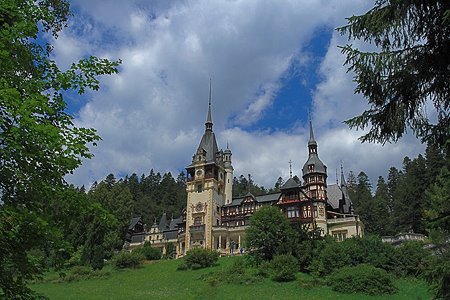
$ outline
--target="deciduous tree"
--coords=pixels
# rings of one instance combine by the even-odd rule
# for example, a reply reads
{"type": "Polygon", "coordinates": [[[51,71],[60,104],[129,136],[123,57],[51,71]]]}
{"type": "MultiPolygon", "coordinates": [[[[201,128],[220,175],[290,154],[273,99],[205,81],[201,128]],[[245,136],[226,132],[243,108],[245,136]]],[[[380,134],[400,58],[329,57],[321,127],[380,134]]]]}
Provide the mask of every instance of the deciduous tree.
{"type": "Polygon", "coordinates": [[[286,217],[282,214],[278,208],[274,207],[263,207],[254,213],[250,220],[250,224],[246,231],[246,246],[249,250],[250,254],[255,256],[258,259],[267,260],[271,260],[275,255],[286,254],[290,252],[292,248],[290,246],[293,240],[293,236],[292,229],[286,217]]]}
{"type": "Polygon", "coordinates": [[[43,44],[37,40],[44,31],[56,37],[66,24],[69,13],[69,5],[67,1],[2,0],[0,4],[0,193],[1,197],[0,218],[0,287],[5,297],[23,297],[30,296],[31,292],[26,286],[26,282],[42,270],[35,267],[27,254],[31,249],[50,249],[58,245],[61,235],[60,231],[52,226],[52,208],[49,201],[56,193],[65,189],[64,176],[71,172],[81,164],[81,158],[91,158],[88,145],[96,142],[99,138],[93,129],[75,127],[71,116],[66,113],[63,93],[67,90],[73,90],[81,94],[87,89],[97,90],[99,86],[98,75],[117,73],[118,62],[112,62],[94,57],[84,58],[64,72],[59,69],[55,62],[49,59],[52,46],[43,44]]]}

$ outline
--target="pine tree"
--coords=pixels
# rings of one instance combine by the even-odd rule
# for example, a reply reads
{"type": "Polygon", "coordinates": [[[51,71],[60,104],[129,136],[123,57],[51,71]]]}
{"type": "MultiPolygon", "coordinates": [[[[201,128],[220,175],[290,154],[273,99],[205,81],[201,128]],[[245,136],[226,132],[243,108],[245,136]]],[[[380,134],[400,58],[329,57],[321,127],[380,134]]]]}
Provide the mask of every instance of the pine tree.
{"type": "Polygon", "coordinates": [[[356,189],[357,181],[356,177],[353,172],[354,171],[349,171],[349,173],[347,179],[347,184],[349,191],[354,191],[356,189]]]}
{"type": "Polygon", "coordinates": [[[357,84],[355,92],[363,95],[368,101],[368,109],[358,116],[346,121],[351,128],[369,128],[366,134],[360,138],[364,141],[377,141],[383,143],[390,141],[397,141],[410,127],[416,136],[434,144],[444,146],[450,135],[450,116],[448,112],[450,107],[450,55],[450,4],[448,0],[425,1],[421,0],[409,1],[377,0],[373,8],[365,14],[348,18],[348,24],[338,29],[342,34],[347,34],[350,40],[360,40],[374,45],[377,49],[366,52],[349,45],[343,46],[342,51],[347,57],[345,64],[349,66],[349,70],[355,73],[354,79],[357,84]],[[428,104],[434,105],[436,120],[431,120],[425,112],[428,104]]]}
{"type": "Polygon", "coordinates": [[[425,226],[423,220],[423,209],[426,201],[425,196],[425,191],[427,187],[425,160],[420,154],[416,159],[412,160],[407,157],[404,158],[403,165],[403,175],[394,193],[393,206],[393,219],[394,227],[401,232],[412,231],[418,233],[425,233],[425,226]]]}
{"type": "Polygon", "coordinates": [[[381,235],[391,235],[392,233],[391,218],[388,205],[389,201],[388,187],[383,177],[381,175],[378,179],[376,192],[373,198],[373,213],[374,217],[372,229],[374,233],[381,235]]]}
{"type": "Polygon", "coordinates": [[[373,233],[374,220],[373,209],[374,211],[371,190],[371,186],[370,181],[368,177],[364,172],[359,172],[357,179],[357,184],[353,192],[351,189],[349,192],[351,198],[354,205],[354,210],[357,215],[359,215],[365,226],[367,233],[373,233]]]}
{"type": "Polygon", "coordinates": [[[388,188],[388,203],[389,211],[392,212],[393,208],[394,196],[398,187],[400,179],[402,175],[402,174],[397,168],[393,167],[391,167],[388,172],[388,180],[387,184],[388,188]]]}

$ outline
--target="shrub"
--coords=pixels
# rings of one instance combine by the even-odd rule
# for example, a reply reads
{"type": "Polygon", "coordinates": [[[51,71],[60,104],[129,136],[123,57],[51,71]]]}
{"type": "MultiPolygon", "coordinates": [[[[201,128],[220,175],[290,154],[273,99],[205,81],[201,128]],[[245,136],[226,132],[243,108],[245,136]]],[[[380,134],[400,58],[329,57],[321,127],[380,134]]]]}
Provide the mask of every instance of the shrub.
{"type": "Polygon", "coordinates": [[[110,276],[112,274],[108,271],[102,270],[93,270],[91,267],[87,266],[76,266],[71,269],[69,274],[60,277],[58,281],[59,282],[69,282],[82,280],[86,280],[94,278],[102,278],[110,276]]]}
{"type": "Polygon", "coordinates": [[[328,284],[336,291],[346,293],[363,293],[369,295],[378,295],[395,293],[396,289],[393,284],[391,276],[384,270],[365,264],[354,266],[348,266],[338,269],[327,278],[328,284]]]}
{"type": "Polygon", "coordinates": [[[217,261],[219,256],[218,252],[206,249],[198,248],[196,248],[189,251],[186,256],[186,260],[185,262],[188,267],[189,268],[194,269],[205,268],[214,265],[217,261]]]}
{"type": "Polygon", "coordinates": [[[185,261],[184,261],[177,266],[177,270],[182,270],[180,271],[188,270],[188,267],[185,261]]]}
{"type": "Polygon", "coordinates": [[[197,270],[203,268],[202,265],[201,265],[197,263],[194,263],[189,267],[193,270],[197,270]]]}
{"type": "Polygon", "coordinates": [[[324,284],[323,280],[319,279],[320,278],[305,275],[300,278],[297,279],[297,282],[300,288],[305,289],[310,289],[324,285],[324,284]]]}
{"type": "Polygon", "coordinates": [[[67,266],[77,266],[82,264],[81,261],[82,254],[84,250],[84,248],[82,245],[78,250],[73,253],[72,254],[70,258],[67,262],[67,266]]]}
{"type": "Polygon", "coordinates": [[[318,276],[331,274],[335,270],[341,267],[348,266],[355,266],[361,264],[370,264],[378,268],[381,268],[387,271],[391,271],[395,270],[396,261],[395,256],[395,248],[391,245],[382,242],[380,238],[376,236],[366,236],[362,237],[353,237],[341,242],[337,242],[333,240],[326,240],[323,244],[323,249],[320,254],[315,256],[308,268],[313,274],[318,276]]]}
{"type": "Polygon", "coordinates": [[[424,244],[423,242],[413,241],[408,242],[404,243],[399,247],[395,249],[395,263],[396,261],[395,273],[400,276],[415,276],[423,274],[427,267],[427,263],[431,254],[429,250],[423,248],[424,244]]]}
{"type": "Polygon", "coordinates": [[[271,263],[267,261],[263,261],[257,268],[255,275],[257,276],[266,278],[270,276],[271,270],[271,263]]]}
{"type": "Polygon", "coordinates": [[[113,257],[113,258],[112,262],[114,267],[118,269],[131,268],[136,268],[141,266],[143,262],[144,258],[141,253],[135,252],[120,252],[120,253],[113,257]]]}
{"type": "Polygon", "coordinates": [[[244,259],[240,258],[234,261],[233,264],[224,270],[216,272],[212,272],[206,275],[203,279],[211,286],[216,286],[220,283],[235,284],[250,284],[255,282],[261,279],[247,271],[244,259]]]}
{"type": "Polygon", "coordinates": [[[148,260],[157,260],[161,259],[161,252],[159,249],[151,247],[149,243],[146,242],[142,248],[135,249],[134,252],[140,253],[141,254],[148,260]]]}
{"type": "Polygon", "coordinates": [[[72,268],[70,273],[75,275],[84,276],[88,275],[93,271],[91,267],[87,266],[76,266],[72,268]]]}
{"type": "Polygon", "coordinates": [[[298,267],[298,263],[295,257],[291,255],[278,255],[280,256],[275,256],[273,260],[271,261],[272,279],[279,282],[285,282],[295,280],[298,267]]]}

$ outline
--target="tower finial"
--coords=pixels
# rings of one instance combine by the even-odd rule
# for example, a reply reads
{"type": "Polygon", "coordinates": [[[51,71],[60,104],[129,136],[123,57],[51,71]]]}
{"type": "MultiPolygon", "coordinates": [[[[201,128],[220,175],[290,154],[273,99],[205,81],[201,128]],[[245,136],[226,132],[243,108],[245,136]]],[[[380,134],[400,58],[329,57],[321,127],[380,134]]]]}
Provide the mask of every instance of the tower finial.
{"type": "Polygon", "coordinates": [[[287,163],[289,163],[290,173],[290,178],[292,178],[292,161],[291,160],[287,163]]]}
{"type": "Polygon", "coordinates": [[[208,130],[212,131],[212,125],[213,127],[211,112],[211,100],[212,96],[211,79],[210,77],[209,88],[209,93],[208,106],[208,110],[207,119],[205,124],[206,128],[206,130],[208,130]]]}
{"type": "Polygon", "coordinates": [[[343,168],[343,162],[341,159],[341,167],[340,165],[341,171],[341,186],[346,186],[346,184],[343,168]]]}
{"type": "Polygon", "coordinates": [[[313,129],[311,117],[311,115],[309,112],[309,120],[310,134],[310,138],[308,144],[308,146],[317,145],[317,142],[315,141],[313,129]]]}

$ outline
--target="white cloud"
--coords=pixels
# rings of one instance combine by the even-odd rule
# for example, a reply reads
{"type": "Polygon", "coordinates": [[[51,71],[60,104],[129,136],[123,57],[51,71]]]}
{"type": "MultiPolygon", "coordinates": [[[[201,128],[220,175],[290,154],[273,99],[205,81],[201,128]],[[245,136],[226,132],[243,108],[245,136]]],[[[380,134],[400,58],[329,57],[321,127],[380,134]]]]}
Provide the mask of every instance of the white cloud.
{"type": "MultiPolygon", "coordinates": [[[[343,64],[345,59],[337,46],[345,44],[345,39],[336,33],[332,37],[328,51],[320,67],[319,73],[324,79],[316,88],[313,95],[313,118],[319,138],[322,142],[319,150],[322,157],[327,159],[329,171],[328,176],[335,179],[335,169],[339,167],[341,159],[343,160],[346,171],[353,170],[357,175],[361,170],[368,174],[374,186],[378,176],[386,176],[389,167],[394,166],[400,168],[404,156],[414,157],[424,151],[424,146],[414,137],[410,134],[401,139],[398,143],[385,145],[370,143],[361,144],[358,138],[363,135],[364,131],[349,130],[343,121],[360,114],[367,108],[367,100],[363,99],[361,95],[355,95],[353,91],[355,87],[352,73],[347,73],[343,64]]],[[[359,44],[364,49],[370,46],[359,44]]]]}
{"type": "MultiPolygon", "coordinates": [[[[189,163],[203,132],[207,106],[209,77],[212,77],[214,128],[222,148],[228,140],[232,149],[236,175],[252,173],[256,182],[271,188],[278,176],[288,177],[288,160],[294,160],[294,173],[300,175],[301,168],[307,157],[307,129],[299,125],[290,132],[273,132],[269,127],[267,132],[248,132],[248,126],[264,116],[264,112],[271,106],[291,65],[299,63],[306,64],[312,61],[312,54],[304,50],[316,32],[344,24],[345,17],[362,12],[369,7],[365,1],[263,1],[153,1],[149,4],[138,1],[110,1],[104,2],[79,0],[74,3],[76,11],[75,19],[55,43],[55,59],[63,65],[89,54],[115,59],[122,58],[121,74],[103,78],[100,92],[87,94],[88,101],[77,114],[76,124],[96,128],[103,139],[93,151],[96,157],[87,161],[68,179],[76,184],[88,184],[102,179],[109,173],[148,173],[151,168],[161,171],[178,171],[189,163]]],[[[340,121],[359,112],[365,103],[353,95],[351,79],[342,67],[339,51],[333,48],[341,42],[335,35],[320,70],[323,80],[314,93],[313,113],[321,157],[332,171],[338,160],[350,161],[350,157],[358,157],[360,169],[377,167],[361,160],[381,153],[379,146],[361,145],[356,140],[357,133],[344,129],[340,121]]],[[[402,155],[401,144],[387,149],[397,154],[392,159],[402,155]]]]}

